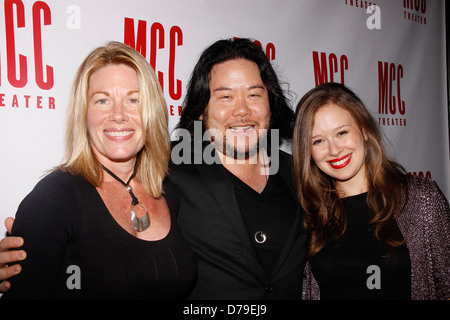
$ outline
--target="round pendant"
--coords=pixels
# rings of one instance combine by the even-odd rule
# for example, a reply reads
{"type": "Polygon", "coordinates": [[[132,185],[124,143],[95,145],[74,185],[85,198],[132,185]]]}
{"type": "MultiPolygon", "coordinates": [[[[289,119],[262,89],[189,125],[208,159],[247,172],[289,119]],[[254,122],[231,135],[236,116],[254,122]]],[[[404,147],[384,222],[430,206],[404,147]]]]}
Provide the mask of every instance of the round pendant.
{"type": "Polygon", "coordinates": [[[257,243],[262,244],[266,242],[267,238],[267,234],[265,232],[261,231],[257,231],[254,236],[254,238],[257,243]]]}

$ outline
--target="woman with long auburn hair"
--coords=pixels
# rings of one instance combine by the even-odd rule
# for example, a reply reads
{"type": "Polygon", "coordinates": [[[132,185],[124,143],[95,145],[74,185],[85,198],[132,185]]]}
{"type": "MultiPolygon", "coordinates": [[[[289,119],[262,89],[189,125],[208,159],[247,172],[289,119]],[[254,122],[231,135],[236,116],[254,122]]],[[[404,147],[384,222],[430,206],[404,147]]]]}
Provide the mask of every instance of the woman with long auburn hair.
{"type": "Polygon", "coordinates": [[[408,175],[402,166],[388,157],[384,148],[382,134],[376,122],[361,100],[346,86],[336,83],[326,83],[310,90],[300,101],[297,108],[293,139],[293,155],[294,177],[299,199],[307,214],[305,223],[309,236],[307,255],[309,261],[305,270],[304,299],[450,299],[450,217],[448,201],[435,183],[427,179],[408,175]]]}

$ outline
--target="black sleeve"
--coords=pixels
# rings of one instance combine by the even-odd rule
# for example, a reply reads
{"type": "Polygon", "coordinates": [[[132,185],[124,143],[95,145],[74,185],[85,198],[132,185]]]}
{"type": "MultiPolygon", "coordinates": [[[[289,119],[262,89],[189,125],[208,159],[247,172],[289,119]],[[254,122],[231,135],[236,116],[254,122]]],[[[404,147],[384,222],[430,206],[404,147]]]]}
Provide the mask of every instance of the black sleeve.
{"type": "Polygon", "coordinates": [[[67,272],[62,269],[66,248],[73,237],[74,229],[77,206],[76,197],[68,174],[57,171],[52,173],[41,180],[19,206],[12,229],[12,235],[24,237],[24,244],[23,248],[27,253],[27,257],[22,263],[22,272],[18,275],[11,278],[11,289],[3,295],[3,299],[51,299],[56,298],[58,282],[62,274],[67,272]]]}

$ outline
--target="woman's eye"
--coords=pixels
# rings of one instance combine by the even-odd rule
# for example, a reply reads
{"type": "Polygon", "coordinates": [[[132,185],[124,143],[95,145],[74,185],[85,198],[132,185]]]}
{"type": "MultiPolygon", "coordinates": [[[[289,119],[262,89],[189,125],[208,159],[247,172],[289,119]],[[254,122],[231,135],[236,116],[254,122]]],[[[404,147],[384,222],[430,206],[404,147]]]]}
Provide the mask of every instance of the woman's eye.
{"type": "Polygon", "coordinates": [[[314,140],[312,144],[315,145],[317,145],[321,143],[322,141],[322,139],[317,139],[319,140],[314,140]]]}
{"type": "Polygon", "coordinates": [[[344,135],[348,133],[347,131],[343,130],[344,131],[341,131],[337,134],[340,136],[344,135]]]}
{"type": "Polygon", "coordinates": [[[101,98],[103,99],[97,99],[95,103],[100,104],[106,104],[107,103],[107,99],[101,98]]]}

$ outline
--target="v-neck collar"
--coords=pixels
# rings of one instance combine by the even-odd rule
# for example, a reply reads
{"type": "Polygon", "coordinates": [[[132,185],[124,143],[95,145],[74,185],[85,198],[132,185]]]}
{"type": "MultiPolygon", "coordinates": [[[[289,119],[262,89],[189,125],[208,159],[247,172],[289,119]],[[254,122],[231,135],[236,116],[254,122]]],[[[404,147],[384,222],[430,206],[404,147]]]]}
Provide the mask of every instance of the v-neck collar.
{"type": "Polygon", "coordinates": [[[243,181],[238,177],[231,172],[227,170],[226,170],[234,186],[240,189],[246,193],[254,197],[261,198],[266,198],[268,194],[272,191],[274,183],[275,177],[275,175],[268,175],[267,181],[265,186],[261,193],[258,192],[252,188],[243,181]]]}

